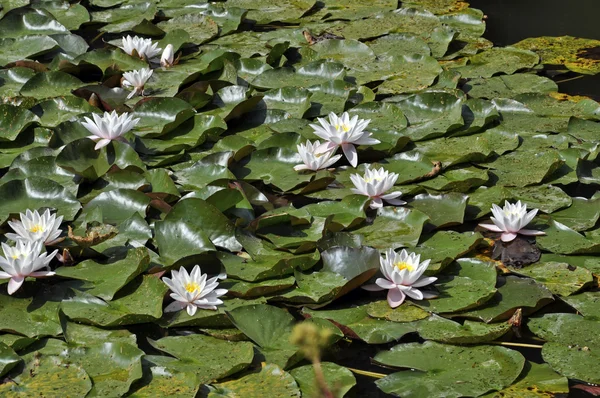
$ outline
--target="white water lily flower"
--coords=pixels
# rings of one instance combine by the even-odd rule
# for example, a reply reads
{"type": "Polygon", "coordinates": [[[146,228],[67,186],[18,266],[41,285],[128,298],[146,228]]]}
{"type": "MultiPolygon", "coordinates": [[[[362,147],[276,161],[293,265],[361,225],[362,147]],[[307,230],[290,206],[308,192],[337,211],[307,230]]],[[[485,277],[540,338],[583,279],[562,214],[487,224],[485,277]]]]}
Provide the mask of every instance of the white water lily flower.
{"type": "Polygon", "coordinates": [[[122,45],[118,47],[123,49],[127,54],[131,55],[135,55],[134,50],[140,58],[146,60],[150,60],[157,57],[160,53],[162,49],[158,47],[158,43],[153,43],[151,39],[147,39],[136,36],[132,37],[128,35],[127,37],[122,38],[122,45]]]}
{"type": "Polygon", "coordinates": [[[376,291],[388,290],[387,300],[391,308],[395,308],[402,304],[407,296],[417,300],[421,300],[435,297],[437,295],[420,291],[418,288],[428,285],[436,281],[437,277],[422,277],[431,260],[420,261],[420,255],[413,253],[408,253],[404,248],[399,255],[391,249],[387,249],[385,256],[380,258],[380,269],[385,278],[377,278],[374,284],[363,286],[363,290],[376,291]]]}
{"type": "Polygon", "coordinates": [[[339,117],[333,113],[329,113],[329,122],[322,118],[317,119],[321,126],[314,124],[309,124],[313,128],[315,134],[326,141],[319,150],[321,152],[332,150],[341,147],[345,156],[353,167],[357,167],[358,159],[356,149],[354,145],[374,145],[380,143],[380,141],[370,137],[371,133],[364,131],[370,122],[370,120],[359,119],[357,114],[351,120],[349,114],[345,112],[339,117]]]}
{"type": "Polygon", "coordinates": [[[93,121],[87,117],[83,118],[87,121],[82,123],[82,125],[93,134],[87,137],[97,142],[95,149],[99,149],[109,144],[111,140],[118,140],[126,142],[126,141],[122,136],[134,127],[138,123],[140,119],[133,119],[133,115],[125,113],[119,116],[114,110],[112,113],[105,112],[102,118],[98,114],[92,113],[93,121]]]}
{"type": "Polygon", "coordinates": [[[4,243],[1,244],[3,252],[5,257],[0,256],[0,268],[4,271],[0,271],[0,279],[10,279],[8,286],[8,292],[10,296],[21,287],[26,277],[45,277],[54,275],[55,273],[50,271],[49,264],[59,250],[56,250],[49,255],[47,252],[41,253],[43,246],[41,241],[34,242],[21,240],[17,242],[15,247],[11,247],[4,243]]]}
{"type": "Polygon", "coordinates": [[[383,206],[383,200],[384,200],[393,205],[403,205],[407,203],[396,198],[402,195],[401,191],[388,194],[384,194],[393,187],[398,178],[398,174],[394,173],[390,173],[382,168],[375,170],[367,168],[363,177],[357,174],[352,174],[350,178],[356,188],[351,189],[351,191],[356,194],[368,196],[372,199],[370,206],[372,208],[379,208],[383,206]]]}
{"type": "Polygon", "coordinates": [[[149,79],[153,75],[153,70],[147,68],[143,69],[137,70],[130,72],[126,72],[122,74],[124,79],[122,83],[122,87],[133,87],[134,89],[127,97],[128,100],[136,95],[143,95],[144,86],[149,79]]]}
{"type": "Polygon", "coordinates": [[[527,206],[519,201],[515,204],[511,204],[505,200],[505,205],[503,209],[493,203],[491,210],[493,214],[492,220],[494,224],[478,224],[482,227],[495,232],[502,232],[501,239],[504,242],[509,242],[515,239],[518,234],[535,236],[536,235],[545,235],[544,231],[540,231],[524,229],[533,219],[537,213],[539,209],[534,209],[527,213],[527,206]]]}
{"type": "Polygon", "coordinates": [[[160,62],[160,63],[162,67],[166,67],[168,68],[173,66],[174,64],[174,48],[172,44],[168,44],[164,50],[161,57],[160,62]]]}
{"type": "Polygon", "coordinates": [[[183,266],[179,271],[172,270],[172,278],[163,277],[162,280],[172,291],[170,295],[176,301],[172,303],[165,308],[165,312],[171,312],[180,310],[186,307],[188,315],[193,316],[196,312],[197,308],[213,310],[217,309],[217,305],[223,304],[223,301],[217,298],[227,293],[227,289],[215,289],[218,285],[217,279],[225,279],[226,275],[222,274],[207,280],[207,274],[202,274],[200,268],[197,264],[189,275],[187,271],[183,266]]]}
{"type": "Polygon", "coordinates": [[[56,214],[51,214],[48,208],[41,216],[36,209],[34,212],[28,209],[25,214],[20,213],[20,221],[9,221],[8,223],[15,233],[6,233],[7,238],[16,242],[21,241],[42,242],[43,244],[50,245],[59,237],[62,231],[59,227],[62,221],[63,216],[56,217],[56,214]]]}
{"type": "Polygon", "coordinates": [[[313,143],[307,140],[306,144],[301,144],[297,145],[298,152],[304,164],[294,166],[294,170],[298,171],[303,170],[311,170],[315,171],[326,168],[332,165],[340,159],[342,155],[338,155],[332,156],[335,152],[332,150],[320,153],[318,153],[318,147],[322,146],[318,140],[313,143]]]}

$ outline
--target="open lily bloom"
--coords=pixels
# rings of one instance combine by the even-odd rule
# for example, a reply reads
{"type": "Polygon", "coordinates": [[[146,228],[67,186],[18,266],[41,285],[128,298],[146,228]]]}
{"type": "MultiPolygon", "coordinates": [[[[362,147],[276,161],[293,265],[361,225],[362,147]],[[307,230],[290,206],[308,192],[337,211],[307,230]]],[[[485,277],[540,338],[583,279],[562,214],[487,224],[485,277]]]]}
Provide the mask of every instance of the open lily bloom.
{"type": "Polygon", "coordinates": [[[130,72],[126,72],[122,74],[124,79],[122,83],[123,87],[133,87],[134,89],[127,97],[128,100],[136,95],[142,95],[146,83],[154,72],[150,69],[146,68],[144,69],[137,70],[130,72]]]}
{"type": "Polygon", "coordinates": [[[43,248],[42,242],[18,241],[15,247],[11,247],[2,242],[2,249],[5,257],[0,256],[0,279],[10,279],[7,290],[10,296],[22,286],[26,277],[45,277],[54,275],[55,273],[50,271],[49,264],[59,250],[56,250],[50,254],[46,252],[41,253],[43,248]]]}
{"type": "Polygon", "coordinates": [[[34,212],[28,209],[25,214],[20,213],[20,221],[9,221],[8,224],[16,233],[6,233],[7,238],[16,242],[21,241],[41,242],[47,245],[52,244],[60,235],[63,230],[59,229],[63,216],[56,217],[56,214],[51,214],[50,210],[46,210],[41,216],[36,209],[34,212]]]}
{"type": "Polygon", "coordinates": [[[122,45],[118,46],[123,49],[127,54],[131,55],[135,55],[134,50],[141,59],[150,60],[157,57],[160,53],[162,49],[158,47],[158,43],[153,43],[151,39],[147,39],[136,36],[132,37],[128,35],[127,37],[122,38],[122,45]]]}
{"type": "Polygon", "coordinates": [[[546,235],[543,231],[524,229],[533,219],[539,210],[537,208],[527,212],[527,206],[519,201],[515,204],[511,204],[505,200],[505,205],[503,209],[493,203],[491,210],[493,214],[492,220],[494,224],[478,224],[482,227],[495,232],[502,232],[501,239],[504,242],[509,242],[515,239],[518,234],[535,236],[536,235],[546,235]]]}
{"type": "Polygon", "coordinates": [[[227,293],[227,289],[216,289],[218,285],[217,279],[225,279],[226,275],[222,274],[207,280],[207,274],[202,274],[200,268],[197,264],[189,275],[187,271],[183,266],[179,271],[172,270],[172,278],[163,277],[162,280],[172,291],[170,295],[175,301],[165,308],[165,312],[173,312],[186,308],[189,315],[193,316],[196,312],[198,308],[212,310],[216,310],[218,305],[223,304],[219,297],[227,293]]]}
{"type": "Polygon", "coordinates": [[[431,260],[420,261],[420,255],[413,253],[408,253],[404,248],[399,255],[391,249],[387,249],[385,256],[380,258],[380,269],[385,278],[377,278],[374,284],[362,286],[364,290],[377,291],[388,290],[387,300],[391,308],[395,308],[401,305],[407,296],[417,300],[421,300],[435,297],[436,295],[419,290],[418,288],[428,285],[436,281],[436,277],[422,277],[431,260]]]}
{"type": "Polygon", "coordinates": [[[331,112],[329,116],[329,122],[322,118],[316,118],[321,125],[309,124],[314,130],[314,134],[327,141],[319,147],[319,152],[334,151],[337,147],[341,147],[345,156],[353,167],[356,167],[358,163],[358,157],[355,145],[371,145],[380,144],[379,140],[370,137],[372,133],[364,131],[370,122],[370,120],[359,119],[357,115],[350,119],[349,114],[345,112],[339,117],[331,112]]]}
{"type": "Polygon", "coordinates": [[[168,44],[165,48],[161,56],[160,62],[160,66],[168,68],[173,66],[174,64],[174,48],[172,44],[168,44]]]}
{"type": "Polygon", "coordinates": [[[297,145],[298,152],[304,164],[294,166],[294,170],[298,171],[303,170],[311,170],[315,171],[326,168],[332,165],[340,159],[342,155],[337,155],[333,156],[334,150],[318,153],[318,147],[322,144],[318,140],[313,143],[307,140],[306,144],[301,144],[297,145]]]}
{"type": "Polygon", "coordinates": [[[393,205],[403,205],[407,203],[396,198],[402,195],[401,191],[388,194],[384,194],[393,187],[398,178],[398,174],[394,173],[390,173],[382,168],[375,170],[367,168],[364,175],[352,174],[350,178],[355,187],[351,191],[356,194],[368,196],[372,199],[370,206],[372,208],[379,208],[383,206],[383,200],[384,200],[393,205]]]}
{"type": "Polygon", "coordinates": [[[103,118],[96,114],[92,114],[93,120],[87,117],[83,117],[86,121],[81,123],[85,128],[93,134],[87,137],[97,142],[95,149],[97,150],[109,144],[111,140],[115,140],[126,141],[122,136],[133,128],[138,123],[140,119],[133,119],[133,114],[125,113],[119,116],[114,110],[112,113],[105,112],[103,118]]]}

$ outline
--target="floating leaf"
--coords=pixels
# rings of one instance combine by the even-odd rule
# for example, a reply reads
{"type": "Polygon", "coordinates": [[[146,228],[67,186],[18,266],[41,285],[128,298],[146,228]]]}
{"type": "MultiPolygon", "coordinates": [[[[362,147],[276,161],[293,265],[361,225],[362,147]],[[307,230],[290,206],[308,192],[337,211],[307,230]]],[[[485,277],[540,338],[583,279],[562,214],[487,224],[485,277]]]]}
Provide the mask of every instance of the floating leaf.
{"type": "Polygon", "coordinates": [[[214,385],[214,387],[208,395],[209,398],[214,398],[231,395],[240,396],[258,396],[289,397],[301,397],[301,392],[296,382],[292,376],[276,365],[272,364],[264,364],[261,370],[257,373],[251,373],[238,379],[214,385]]]}
{"type": "Polygon", "coordinates": [[[488,324],[479,322],[465,321],[463,325],[453,321],[434,315],[429,318],[418,323],[418,332],[422,338],[439,342],[451,344],[472,344],[488,342],[495,340],[508,332],[511,327],[508,323],[492,324],[488,324]]]}
{"type": "Polygon", "coordinates": [[[422,344],[414,343],[397,345],[389,351],[381,352],[375,356],[374,361],[390,366],[403,367],[417,369],[417,372],[407,371],[395,373],[376,381],[377,386],[386,393],[393,393],[400,396],[406,397],[430,395],[442,395],[450,397],[471,396],[477,396],[492,390],[500,390],[510,385],[519,375],[524,367],[525,359],[519,352],[498,346],[485,346],[465,347],[441,344],[428,341],[422,344]]]}

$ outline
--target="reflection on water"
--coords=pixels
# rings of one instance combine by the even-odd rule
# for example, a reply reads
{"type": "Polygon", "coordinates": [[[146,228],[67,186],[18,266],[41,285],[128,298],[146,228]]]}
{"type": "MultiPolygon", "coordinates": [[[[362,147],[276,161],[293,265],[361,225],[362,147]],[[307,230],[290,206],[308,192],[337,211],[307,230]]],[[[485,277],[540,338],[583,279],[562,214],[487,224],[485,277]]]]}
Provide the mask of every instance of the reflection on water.
{"type": "MultiPolygon", "coordinates": [[[[470,0],[471,7],[481,9],[487,16],[487,27],[484,36],[498,46],[508,46],[529,37],[548,36],[562,36],[566,35],[600,40],[600,31],[597,27],[597,20],[600,9],[600,1],[595,0],[470,0]]],[[[561,92],[573,95],[587,95],[598,101],[600,97],[600,75],[584,77],[559,83],[576,75],[574,74],[555,77],[561,92]]]]}

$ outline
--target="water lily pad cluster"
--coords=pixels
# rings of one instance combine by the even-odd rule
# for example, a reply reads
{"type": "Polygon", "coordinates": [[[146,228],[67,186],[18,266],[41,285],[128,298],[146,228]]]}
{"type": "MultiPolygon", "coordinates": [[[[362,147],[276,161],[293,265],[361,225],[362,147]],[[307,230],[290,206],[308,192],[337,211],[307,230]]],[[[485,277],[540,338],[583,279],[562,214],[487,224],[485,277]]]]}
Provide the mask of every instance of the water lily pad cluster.
{"type": "Polygon", "coordinates": [[[559,94],[545,67],[558,64],[578,73],[592,73],[596,61],[583,62],[573,45],[598,46],[579,39],[529,39],[510,47],[496,47],[484,37],[484,13],[461,1],[413,0],[401,3],[389,0],[232,0],[217,2],[91,0],[81,3],[17,0],[0,4],[0,219],[3,242],[20,212],[49,209],[62,219],[62,237],[50,247],[59,252],[49,266],[56,274],[44,279],[27,279],[18,291],[8,295],[7,280],[0,280],[0,396],[196,396],[291,397],[310,396],[317,391],[312,367],[289,341],[294,324],[307,321],[331,332],[322,367],[328,386],[338,395],[359,396],[370,389],[402,397],[447,396],[545,396],[569,392],[569,384],[600,383],[600,288],[600,193],[600,104],[590,99],[559,94]],[[355,169],[343,157],[323,171],[293,170],[302,161],[296,146],[318,138],[309,124],[333,112],[371,120],[368,129],[379,144],[357,146],[359,164],[355,169]],[[381,253],[404,248],[431,260],[426,277],[436,276],[433,299],[406,302],[392,310],[382,294],[358,288],[377,279],[381,253]],[[169,289],[160,279],[183,267],[190,271],[197,263],[208,275],[228,274],[218,287],[229,290],[216,310],[165,312],[169,289]],[[519,201],[539,210],[530,227],[546,234],[530,240],[518,238],[513,249],[476,225],[489,221],[492,205],[519,201]],[[394,187],[408,204],[371,208],[368,197],[352,193],[351,175],[371,167],[399,174],[394,187]],[[125,136],[98,149],[82,122],[113,110],[140,120],[125,136]],[[122,51],[122,37],[141,36],[172,52],[169,63],[122,51]],[[151,68],[153,73],[139,93],[122,86],[125,73],[151,68]],[[541,344],[542,364],[531,361],[513,343],[541,344]],[[369,357],[385,378],[357,380],[350,370],[370,367],[369,357]],[[362,362],[342,355],[359,349],[368,351],[362,362]],[[516,261],[533,252],[536,261],[516,261]]]}

